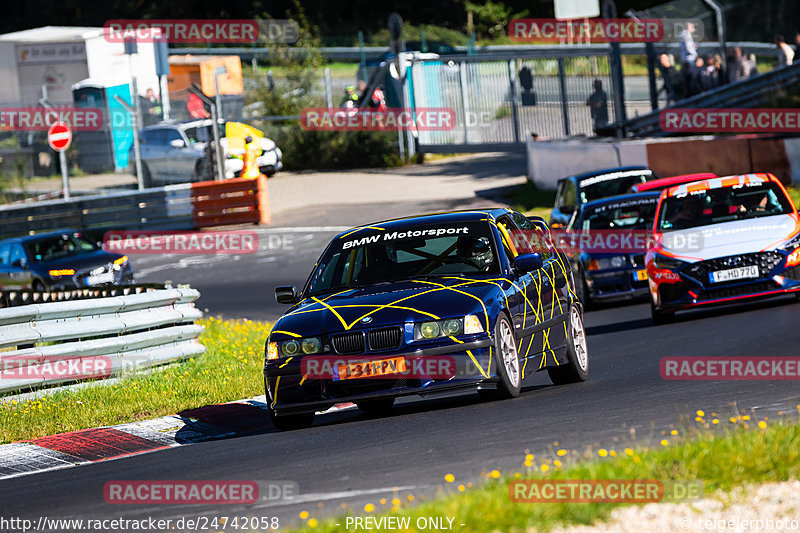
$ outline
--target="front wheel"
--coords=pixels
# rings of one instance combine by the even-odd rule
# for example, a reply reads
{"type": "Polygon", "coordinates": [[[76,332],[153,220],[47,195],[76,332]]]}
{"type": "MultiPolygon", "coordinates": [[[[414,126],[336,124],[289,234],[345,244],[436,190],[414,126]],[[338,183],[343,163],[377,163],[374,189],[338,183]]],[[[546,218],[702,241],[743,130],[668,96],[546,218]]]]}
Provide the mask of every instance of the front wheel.
{"type": "Polygon", "coordinates": [[[651,313],[652,321],[654,325],[662,325],[670,323],[674,321],[675,313],[662,311],[657,309],[651,299],[650,302],[651,313]]]}
{"type": "Polygon", "coordinates": [[[521,390],[521,366],[511,323],[505,314],[501,314],[497,320],[495,328],[495,345],[497,364],[497,372],[499,379],[496,390],[488,391],[479,391],[480,399],[505,399],[519,397],[521,390]]]}
{"type": "Polygon", "coordinates": [[[588,353],[585,329],[581,313],[577,306],[572,305],[570,311],[566,350],[568,358],[567,363],[554,367],[547,367],[548,374],[552,382],[557,385],[581,382],[586,380],[588,376],[588,353]]]}

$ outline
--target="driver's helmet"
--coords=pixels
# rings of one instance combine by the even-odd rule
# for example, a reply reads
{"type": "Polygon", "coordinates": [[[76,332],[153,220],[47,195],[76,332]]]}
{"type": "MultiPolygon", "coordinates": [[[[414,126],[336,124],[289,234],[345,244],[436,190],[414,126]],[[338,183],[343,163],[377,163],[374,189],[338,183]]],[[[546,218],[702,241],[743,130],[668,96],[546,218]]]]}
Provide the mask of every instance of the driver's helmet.
{"type": "Polygon", "coordinates": [[[457,255],[461,258],[468,259],[481,268],[488,266],[492,260],[492,253],[488,238],[484,237],[461,237],[457,243],[457,255]]]}

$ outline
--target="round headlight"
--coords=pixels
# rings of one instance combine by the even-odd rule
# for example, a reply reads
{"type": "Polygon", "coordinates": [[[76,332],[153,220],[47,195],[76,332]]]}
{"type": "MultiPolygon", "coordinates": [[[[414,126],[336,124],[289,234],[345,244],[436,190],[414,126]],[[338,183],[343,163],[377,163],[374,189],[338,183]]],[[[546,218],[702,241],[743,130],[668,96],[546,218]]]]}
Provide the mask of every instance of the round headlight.
{"type": "Polygon", "coordinates": [[[314,337],[315,338],[306,338],[302,340],[302,351],[306,354],[314,354],[319,352],[321,348],[321,343],[318,338],[314,337]]]}
{"type": "Polygon", "coordinates": [[[287,356],[291,356],[295,355],[299,352],[300,348],[300,343],[295,340],[290,340],[282,344],[282,349],[283,355],[287,356]]]}
{"type": "Polygon", "coordinates": [[[622,267],[625,265],[626,261],[624,256],[615,256],[611,258],[611,264],[612,266],[617,268],[622,267]]]}
{"type": "Polygon", "coordinates": [[[442,329],[444,334],[448,336],[459,335],[462,331],[462,325],[461,320],[454,319],[444,321],[442,329]]]}
{"type": "Polygon", "coordinates": [[[420,325],[420,333],[423,338],[430,339],[439,336],[440,330],[439,324],[436,322],[425,322],[420,325]]]}

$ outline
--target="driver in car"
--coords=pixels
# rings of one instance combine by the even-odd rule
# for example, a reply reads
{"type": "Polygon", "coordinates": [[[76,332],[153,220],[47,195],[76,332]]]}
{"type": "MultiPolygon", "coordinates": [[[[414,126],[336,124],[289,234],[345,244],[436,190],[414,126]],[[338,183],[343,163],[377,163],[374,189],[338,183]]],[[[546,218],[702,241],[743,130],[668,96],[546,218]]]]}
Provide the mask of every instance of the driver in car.
{"type": "Polygon", "coordinates": [[[490,246],[488,240],[484,237],[477,237],[461,236],[457,243],[457,257],[466,264],[474,266],[479,272],[488,271],[491,265],[493,259],[490,246]]]}

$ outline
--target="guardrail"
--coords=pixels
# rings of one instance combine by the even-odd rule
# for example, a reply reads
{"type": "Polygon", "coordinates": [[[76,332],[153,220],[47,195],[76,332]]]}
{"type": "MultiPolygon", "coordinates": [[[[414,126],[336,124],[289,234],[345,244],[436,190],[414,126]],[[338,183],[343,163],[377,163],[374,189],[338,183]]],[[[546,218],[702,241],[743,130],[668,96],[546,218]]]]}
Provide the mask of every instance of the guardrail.
{"type": "Polygon", "coordinates": [[[194,323],[203,313],[192,304],[199,296],[199,291],[189,288],[167,288],[131,287],[105,289],[111,292],[128,290],[127,295],[27,304],[0,309],[0,391],[5,392],[77,380],[88,375],[59,371],[57,363],[64,361],[61,368],[91,368],[104,370],[102,377],[117,375],[132,367],[142,369],[203,354],[206,349],[196,340],[204,328],[194,323]]]}
{"type": "Polygon", "coordinates": [[[56,199],[30,203],[0,206],[0,239],[25,234],[68,228],[78,228],[86,230],[146,229],[150,230],[165,229],[182,230],[229,224],[268,223],[270,218],[266,177],[255,179],[238,178],[222,181],[211,181],[171,185],[139,191],[127,191],[79,197],[70,200],[56,199]]]}
{"type": "Polygon", "coordinates": [[[667,135],[660,129],[659,116],[662,111],[673,108],[713,108],[726,107],[730,108],[741,107],[747,108],[754,107],[764,102],[767,98],[780,94],[786,88],[800,82],[800,62],[788,66],[780,67],[754,77],[720,87],[680,101],[663,109],[639,116],[626,122],[625,127],[626,132],[637,137],[658,136],[667,135]]]}

